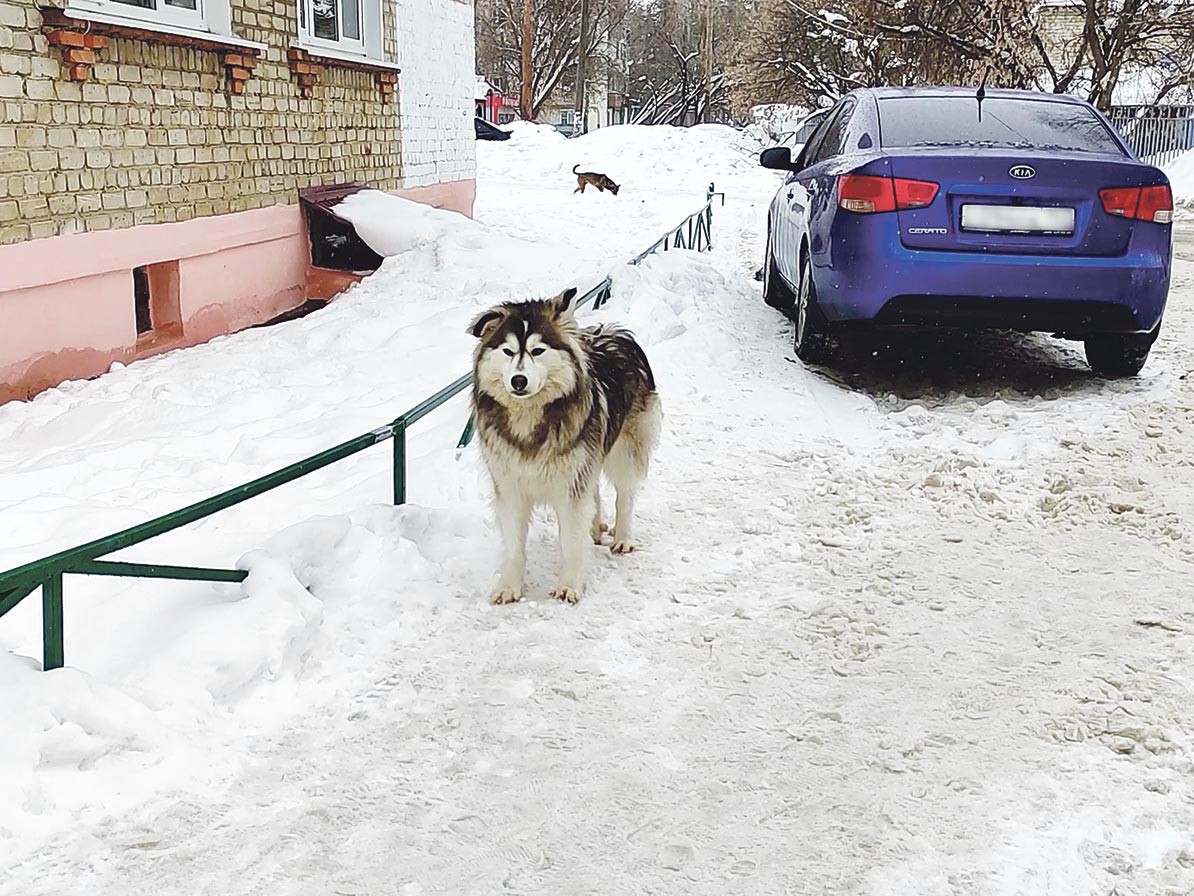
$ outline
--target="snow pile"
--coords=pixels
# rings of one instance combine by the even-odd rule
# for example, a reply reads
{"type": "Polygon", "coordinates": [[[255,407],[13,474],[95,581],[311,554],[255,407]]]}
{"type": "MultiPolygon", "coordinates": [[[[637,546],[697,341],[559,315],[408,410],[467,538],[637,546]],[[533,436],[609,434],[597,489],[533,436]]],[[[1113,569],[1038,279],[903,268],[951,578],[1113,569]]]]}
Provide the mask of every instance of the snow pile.
{"type": "Polygon", "coordinates": [[[770,145],[776,143],[785,135],[795,130],[811,112],[807,107],[801,105],[776,103],[755,106],[750,111],[751,122],[748,126],[747,131],[758,138],[760,142],[770,145]]]}
{"type": "Polygon", "coordinates": [[[1173,191],[1175,203],[1181,211],[1188,215],[1194,213],[1194,150],[1185,153],[1163,167],[1170,181],[1173,191]]]}
{"type": "Polygon", "coordinates": [[[512,129],[512,140],[478,145],[480,173],[485,180],[559,181],[562,187],[570,181],[575,186],[571,168],[578,164],[581,171],[595,171],[607,174],[624,189],[619,198],[653,192],[683,190],[695,196],[711,181],[717,181],[718,189],[750,188],[758,183],[758,153],[762,144],[743,132],[723,125],[700,125],[692,127],[625,125],[600,128],[578,138],[566,139],[547,127],[522,123],[512,129]]]}
{"type": "Polygon", "coordinates": [[[378,190],[363,190],[347,197],[335,206],[335,213],[351,223],[362,240],[379,255],[386,257],[400,254],[424,245],[437,242],[459,233],[475,234],[480,227],[474,221],[459,213],[400,198],[378,190]]]}
{"type": "Polygon", "coordinates": [[[718,200],[714,212],[714,231],[736,242],[743,221],[753,228],[783,177],[758,165],[758,154],[762,145],[748,134],[717,124],[685,128],[662,126],[618,126],[602,128],[578,138],[566,139],[549,127],[521,122],[512,127],[513,138],[508,141],[478,143],[478,219],[500,221],[508,233],[534,240],[549,232],[553,240],[567,243],[583,253],[597,246],[605,253],[630,258],[704,204],[710,182],[725,196],[725,207],[718,200]],[[583,194],[575,193],[577,182],[572,167],[608,174],[621,188],[617,196],[589,188],[583,194]]]}

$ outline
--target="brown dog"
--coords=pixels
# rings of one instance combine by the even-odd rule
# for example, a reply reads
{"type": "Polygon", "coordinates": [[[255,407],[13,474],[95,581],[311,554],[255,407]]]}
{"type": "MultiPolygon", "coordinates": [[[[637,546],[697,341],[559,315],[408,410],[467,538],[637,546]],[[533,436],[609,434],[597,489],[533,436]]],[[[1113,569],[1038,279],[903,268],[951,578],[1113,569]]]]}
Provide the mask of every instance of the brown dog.
{"type": "Polygon", "coordinates": [[[583,193],[587,185],[591,185],[603,192],[608,190],[616,196],[621,188],[604,174],[578,171],[579,166],[575,165],[571,171],[577,175],[578,185],[574,193],[578,192],[583,193]]]}

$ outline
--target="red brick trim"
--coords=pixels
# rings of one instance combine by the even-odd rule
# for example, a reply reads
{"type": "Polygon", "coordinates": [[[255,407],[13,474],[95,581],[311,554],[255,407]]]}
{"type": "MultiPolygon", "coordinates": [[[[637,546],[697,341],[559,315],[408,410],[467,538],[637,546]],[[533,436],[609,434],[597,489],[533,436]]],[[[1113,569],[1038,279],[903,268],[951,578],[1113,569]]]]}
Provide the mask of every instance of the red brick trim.
{"type": "Polygon", "coordinates": [[[107,37],[91,33],[85,33],[64,28],[53,27],[48,16],[46,22],[50,28],[47,35],[49,44],[60,49],[69,79],[73,81],[88,81],[91,67],[97,60],[95,51],[107,48],[109,41],[107,37]]]}
{"type": "Polygon", "coordinates": [[[226,71],[228,88],[231,93],[238,95],[243,94],[247,84],[257,63],[257,54],[240,50],[230,52],[223,52],[222,61],[226,71]]]}
{"type": "Polygon", "coordinates": [[[374,75],[382,102],[390,102],[393,98],[400,71],[389,65],[378,65],[366,60],[349,60],[323,55],[293,46],[288,52],[289,65],[302,97],[310,98],[324,68],[330,67],[369,72],[374,75]]]}
{"type": "Polygon", "coordinates": [[[87,81],[93,64],[97,61],[96,51],[106,49],[112,37],[212,51],[220,54],[227,76],[227,88],[233,94],[243,94],[261,51],[252,47],[231,47],[226,43],[197,36],[175,34],[123,25],[80,20],[68,17],[60,9],[42,8],[42,15],[49,43],[61,50],[70,80],[87,81]]]}
{"type": "Polygon", "coordinates": [[[291,48],[288,52],[289,65],[293,76],[299,87],[300,95],[304,98],[311,98],[319,76],[322,72],[322,67],[304,50],[297,48],[291,48]]]}

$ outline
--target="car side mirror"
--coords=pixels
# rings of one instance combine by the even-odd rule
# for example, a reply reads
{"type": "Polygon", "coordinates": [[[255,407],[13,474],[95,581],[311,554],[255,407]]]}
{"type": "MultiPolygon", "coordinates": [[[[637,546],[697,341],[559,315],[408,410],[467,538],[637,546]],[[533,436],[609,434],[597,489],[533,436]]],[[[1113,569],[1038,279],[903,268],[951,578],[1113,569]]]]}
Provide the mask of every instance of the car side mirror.
{"type": "Polygon", "coordinates": [[[760,165],[766,168],[787,171],[797,170],[793,167],[790,148],[784,147],[775,147],[764,150],[760,155],[760,165]]]}

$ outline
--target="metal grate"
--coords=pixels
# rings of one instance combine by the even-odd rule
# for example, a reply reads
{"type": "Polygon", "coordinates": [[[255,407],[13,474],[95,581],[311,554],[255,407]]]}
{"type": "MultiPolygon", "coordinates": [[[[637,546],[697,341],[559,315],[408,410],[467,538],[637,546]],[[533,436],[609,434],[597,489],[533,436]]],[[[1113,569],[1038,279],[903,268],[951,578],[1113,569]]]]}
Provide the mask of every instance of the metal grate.
{"type": "Polygon", "coordinates": [[[1194,151],[1194,105],[1176,105],[1172,106],[1115,106],[1109,117],[1113,124],[1140,159],[1150,164],[1161,166],[1168,164],[1186,152],[1194,151]]]}

